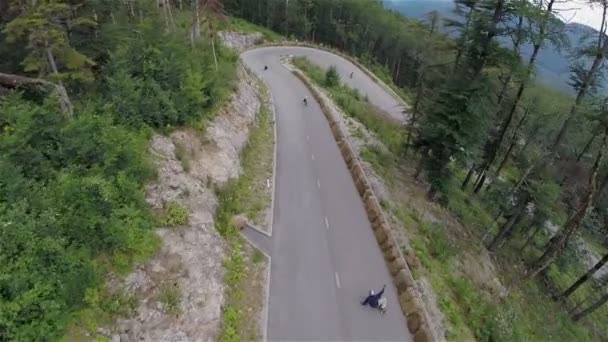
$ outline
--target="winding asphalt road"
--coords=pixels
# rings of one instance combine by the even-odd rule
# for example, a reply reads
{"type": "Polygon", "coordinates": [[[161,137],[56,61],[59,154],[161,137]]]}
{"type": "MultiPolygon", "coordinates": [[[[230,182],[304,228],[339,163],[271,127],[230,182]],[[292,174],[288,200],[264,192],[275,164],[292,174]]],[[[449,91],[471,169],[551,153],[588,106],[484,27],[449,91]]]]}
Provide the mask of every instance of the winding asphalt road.
{"type": "Polygon", "coordinates": [[[273,95],[277,122],[277,150],[273,232],[267,251],[272,256],[267,331],[267,341],[412,341],[399,306],[396,292],[367,218],[362,202],[318,104],[301,81],[280,64],[280,58],[285,55],[306,56],[314,63],[326,68],[335,64],[343,81],[367,94],[371,102],[397,117],[402,115],[398,102],[382,88],[347,60],[336,55],[316,49],[297,47],[267,47],[247,51],[242,54],[243,61],[263,79],[273,95]],[[370,288],[378,288],[387,284],[386,293],[389,309],[385,317],[369,307],[362,307],[359,303],[370,288]],[[305,95],[311,102],[305,107],[302,102],[305,95]],[[270,70],[263,71],[265,64],[270,70]],[[354,71],[353,79],[348,77],[354,71]]]}

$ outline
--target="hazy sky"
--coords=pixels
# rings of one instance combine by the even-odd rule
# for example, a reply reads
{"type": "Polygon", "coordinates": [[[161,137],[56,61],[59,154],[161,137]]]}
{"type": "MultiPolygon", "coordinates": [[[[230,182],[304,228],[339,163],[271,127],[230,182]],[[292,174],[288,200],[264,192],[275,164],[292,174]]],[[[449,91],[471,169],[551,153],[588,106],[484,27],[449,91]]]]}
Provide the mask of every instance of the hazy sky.
{"type": "Polygon", "coordinates": [[[572,21],[584,24],[590,26],[599,30],[601,23],[602,11],[600,7],[596,5],[595,7],[588,5],[588,1],[582,0],[568,0],[566,1],[556,2],[555,7],[557,9],[563,9],[561,16],[567,21],[572,21]]]}

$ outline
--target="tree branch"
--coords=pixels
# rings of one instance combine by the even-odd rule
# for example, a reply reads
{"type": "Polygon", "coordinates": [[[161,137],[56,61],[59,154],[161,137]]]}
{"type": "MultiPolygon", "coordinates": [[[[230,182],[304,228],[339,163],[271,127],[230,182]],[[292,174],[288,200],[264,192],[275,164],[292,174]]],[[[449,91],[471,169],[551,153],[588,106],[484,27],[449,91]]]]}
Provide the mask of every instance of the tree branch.
{"type": "Polygon", "coordinates": [[[0,86],[8,89],[29,88],[35,88],[42,89],[55,94],[59,97],[61,108],[63,113],[69,116],[71,116],[73,112],[72,104],[63,85],[53,83],[43,79],[37,78],[32,78],[18,75],[2,73],[0,71],[0,86]]]}

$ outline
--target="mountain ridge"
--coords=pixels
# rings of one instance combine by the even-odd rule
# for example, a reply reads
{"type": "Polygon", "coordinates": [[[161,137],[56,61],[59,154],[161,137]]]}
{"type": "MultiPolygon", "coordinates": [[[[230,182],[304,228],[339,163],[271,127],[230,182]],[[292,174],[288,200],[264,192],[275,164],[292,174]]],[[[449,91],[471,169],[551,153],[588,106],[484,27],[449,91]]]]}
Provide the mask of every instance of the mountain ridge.
{"type": "MultiPolygon", "coordinates": [[[[536,71],[539,77],[539,81],[565,93],[570,94],[574,92],[568,83],[570,75],[569,70],[571,62],[569,57],[577,46],[580,46],[588,37],[598,33],[595,29],[586,25],[578,23],[565,23],[567,40],[569,41],[570,47],[560,48],[549,42],[539,53],[536,65],[536,71]]],[[[455,7],[453,0],[410,0],[406,1],[392,0],[384,0],[383,4],[385,8],[397,12],[406,17],[422,20],[430,11],[437,11],[441,18],[457,18],[457,15],[452,12],[455,7]]],[[[532,48],[531,44],[524,44],[521,48],[521,55],[523,60],[528,60],[532,52],[532,48]]],[[[511,45],[507,37],[504,41],[504,45],[511,45]]]]}

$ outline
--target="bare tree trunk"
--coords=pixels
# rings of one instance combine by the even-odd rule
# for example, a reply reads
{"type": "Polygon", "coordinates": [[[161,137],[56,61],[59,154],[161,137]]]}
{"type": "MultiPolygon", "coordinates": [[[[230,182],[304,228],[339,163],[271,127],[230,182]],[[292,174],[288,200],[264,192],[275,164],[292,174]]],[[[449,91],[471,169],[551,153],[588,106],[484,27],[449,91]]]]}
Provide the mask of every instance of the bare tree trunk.
{"type": "MultiPolygon", "coordinates": [[[[502,84],[501,90],[497,98],[497,105],[500,113],[500,107],[505,97],[508,90],[508,87],[512,80],[515,72],[515,66],[509,68],[509,72],[507,76],[504,80],[502,84]]],[[[515,40],[513,46],[513,51],[518,55],[520,55],[520,46],[524,38],[522,33],[524,21],[524,15],[519,16],[516,33],[517,38],[515,40]]]]}
{"type": "MultiPolygon", "coordinates": [[[[542,47],[545,37],[546,26],[550,17],[555,0],[549,0],[546,10],[544,12],[543,20],[539,27],[538,40],[533,45],[533,51],[528,61],[525,75],[520,84],[513,103],[509,112],[502,122],[500,126],[499,132],[497,137],[492,137],[486,142],[487,146],[486,150],[488,151],[486,156],[484,156],[484,161],[480,169],[480,174],[484,174],[484,182],[486,172],[494,162],[499,149],[503,142],[506,133],[516,113],[518,107],[529,81],[535,65],[539,52],[542,47]]],[[[482,188],[484,183],[477,182],[473,193],[477,193],[482,188]]],[[[523,25],[523,17],[520,17],[519,25],[523,25]]]]}
{"type": "MultiPolygon", "coordinates": [[[[57,82],[56,90],[59,96],[61,105],[62,111],[71,117],[73,114],[73,106],[71,101],[68,95],[67,91],[61,81],[57,82]]],[[[59,74],[57,66],[55,61],[54,56],[50,48],[47,46],[46,51],[47,57],[49,64],[51,67],[52,71],[55,75],[59,74]]]]}
{"type": "Polygon", "coordinates": [[[200,28],[201,22],[200,17],[199,0],[192,0],[193,15],[191,31],[190,37],[191,39],[191,45],[194,46],[196,41],[200,39],[200,28]]]}
{"type": "Polygon", "coordinates": [[[93,16],[96,26],[95,24],[94,33],[95,37],[98,38],[98,26],[99,28],[98,16],[95,10],[93,10],[93,16]]]}
{"type": "Polygon", "coordinates": [[[167,15],[169,19],[169,24],[170,22],[171,29],[175,30],[176,26],[173,16],[172,11],[171,5],[169,1],[170,0],[164,0],[165,7],[167,11],[167,15]]]}
{"type": "MultiPolygon", "coordinates": [[[[492,146],[487,150],[489,151],[481,168],[483,175],[488,170],[494,161],[497,153],[503,141],[509,126],[516,113],[519,103],[522,98],[539,52],[542,45],[539,44],[534,45],[534,50],[528,62],[528,66],[524,80],[520,84],[516,96],[509,112],[501,124],[498,136],[487,143],[492,146]]],[[[483,183],[476,182],[474,193],[477,193],[483,185],[483,183]]]]}
{"type": "Polygon", "coordinates": [[[599,129],[598,132],[593,132],[592,135],[587,142],[584,147],[581,151],[577,156],[577,162],[580,162],[584,155],[586,154],[593,143],[599,132],[599,129]]]}
{"type": "Polygon", "coordinates": [[[414,176],[414,178],[418,180],[423,169],[424,163],[427,157],[428,157],[428,153],[429,149],[428,148],[424,148],[422,152],[418,163],[416,169],[414,176]]]}
{"type": "Polygon", "coordinates": [[[485,184],[486,179],[487,177],[487,173],[486,171],[482,171],[480,174],[481,177],[478,177],[478,181],[476,182],[475,187],[473,191],[473,193],[478,193],[485,184]]]}
{"type": "Polygon", "coordinates": [[[519,202],[515,210],[509,219],[502,227],[490,244],[488,245],[487,249],[491,252],[495,252],[504,242],[511,233],[514,227],[518,224],[522,217],[525,211],[528,200],[528,195],[526,194],[519,202]]]}
{"type": "Polygon", "coordinates": [[[38,78],[31,78],[12,74],[0,73],[0,88],[2,87],[10,89],[27,88],[42,88],[49,92],[54,93],[59,97],[60,105],[63,113],[70,117],[72,114],[72,104],[63,85],[54,83],[38,78]]]}
{"type": "Polygon", "coordinates": [[[603,296],[590,306],[584,310],[578,313],[573,315],[572,318],[574,321],[578,321],[588,315],[592,313],[602,306],[607,302],[608,302],[608,293],[605,293],[603,296]]]}
{"type": "Polygon", "coordinates": [[[576,304],[572,309],[568,310],[568,314],[571,316],[578,312],[581,307],[591,299],[591,295],[588,295],[581,301],[576,304]]]}
{"type": "Polygon", "coordinates": [[[462,190],[466,190],[466,188],[475,171],[475,166],[473,165],[474,166],[470,167],[468,172],[462,184],[461,183],[461,188],[462,190]]]}
{"type": "Polygon", "coordinates": [[[608,262],[608,253],[607,253],[591,268],[573,284],[559,296],[562,298],[567,298],[581,286],[603,266],[608,262]]]}
{"type": "Polygon", "coordinates": [[[522,254],[523,252],[529,245],[534,239],[539,232],[540,232],[542,227],[542,223],[539,223],[534,229],[533,233],[530,235],[528,237],[525,242],[520,249],[519,248],[518,254],[522,254]]]}
{"type": "Polygon", "coordinates": [[[608,173],[606,173],[602,179],[602,180],[600,183],[596,198],[595,199],[593,206],[594,204],[594,207],[598,205],[598,202],[601,197],[602,194],[607,187],[608,185],[608,173]]]}
{"type": "Polygon", "coordinates": [[[497,176],[498,174],[499,176],[501,169],[505,166],[516,143],[516,140],[512,140],[510,143],[508,148],[502,160],[497,168],[495,172],[497,176]]]}
{"type": "Polygon", "coordinates": [[[166,4],[166,0],[156,0],[157,8],[161,9],[162,10],[162,14],[165,24],[165,29],[167,32],[170,31],[171,27],[169,20],[169,16],[166,4]]]}
{"type": "Polygon", "coordinates": [[[527,278],[534,277],[554,261],[556,257],[560,255],[571,237],[580,226],[582,221],[591,207],[595,195],[597,191],[597,178],[599,167],[601,164],[605,151],[606,143],[608,135],[608,125],[604,132],[602,142],[593,165],[587,185],[587,192],[581,201],[580,205],[574,214],[569,218],[564,226],[547,245],[545,251],[542,256],[535,261],[529,268],[527,278]]]}
{"type": "MultiPolygon", "coordinates": [[[[463,35],[460,40],[464,46],[467,40],[469,27],[471,22],[472,16],[475,10],[475,8],[471,8],[467,14],[465,24],[463,30],[463,35]]],[[[457,53],[455,58],[454,67],[454,71],[458,69],[463,53],[465,49],[463,45],[457,49],[457,53]]]]}
{"type": "Polygon", "coordinates": [[[183,10],[183,5],[182,0],[178,0],[179,8],[181,10],[183,10]]]}
{"type": "Polygon", "coordinates": [[[527,107],[526,111],[522,117],[519,121],[512,134],[510,144],[503,158],[495,172],[498,175],[508,160],[511,153],[514,147],[517,142],[517,136],[519,131],[525,122],[528,116],[530,111],[527,107]]]}
{"type": "Polygon", "coordinates": [[[416,91],[416,95],[415,100],[412,111],[412,117],[409,123],[409,130],[407,139],[405,147],[404,155],[407,156],[410,146],[413,133],[414,127],[416,123],[419,111],[420,104],[423,92],[424,84],[424,71],[421,71],[418,82],[416,91]]]}
{"type": "Polygon", "coordinates": [[[398,83],[399,75],[400,71],[401,59],[400,57],[398,60],[396,71],[394,75],[394,79],[396,83],[398,83]]]}
{"type": "Polygon", "coordinates": [[[135,18],[135,15],[133,3],[134,0],[127,0],[129,9],[130,16],[133,18],[135,18]]]}
{"type": "Polygon", "coordinates": [[[215,68],[216,72],[219,71],[218,64],[215,47],[214,41],[215,39],[214,35],[212,32],[211,41],[212,49],[213,53],[215,68]]]}

